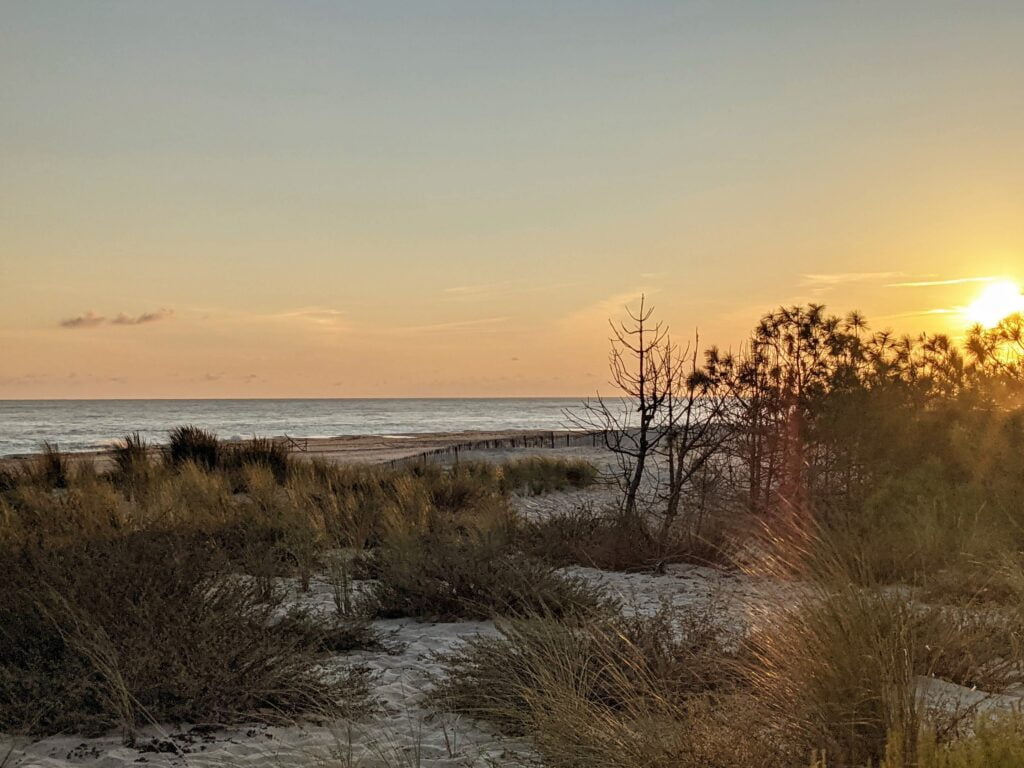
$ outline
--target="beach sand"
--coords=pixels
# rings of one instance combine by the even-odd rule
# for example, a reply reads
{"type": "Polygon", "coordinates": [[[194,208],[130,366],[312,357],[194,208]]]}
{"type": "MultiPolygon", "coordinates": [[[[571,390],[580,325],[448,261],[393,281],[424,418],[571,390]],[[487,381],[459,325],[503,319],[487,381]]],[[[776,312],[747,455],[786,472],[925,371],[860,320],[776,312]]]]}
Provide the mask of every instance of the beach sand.
{"type": "MultiPolygon", "coordinates": [[[[504,430],[427,433],[400,435],[365,435],[310,438],[294,438],[279,436],[271,438],[287,445],[294,457],[301,459],[323,459],[339,463],[397,464],[421,459],[448,462],[470,457],[502,461],[502,451],[548,454],[551,450],[579,448],[594,448],[596,453],[607,455],[601,446],[602,436],[570,431],[504,430]]],[[[93,461],[99,470],[107,469],[111,462],[109,450],[71,452],[64,454],[72,461],[93,461]]],[[[36,458],[39,453],[0,457],[0,466],[12,466],[36,458]]],[[[154,445],[151,450],[155,454],[161,449],[154,445]]]]}

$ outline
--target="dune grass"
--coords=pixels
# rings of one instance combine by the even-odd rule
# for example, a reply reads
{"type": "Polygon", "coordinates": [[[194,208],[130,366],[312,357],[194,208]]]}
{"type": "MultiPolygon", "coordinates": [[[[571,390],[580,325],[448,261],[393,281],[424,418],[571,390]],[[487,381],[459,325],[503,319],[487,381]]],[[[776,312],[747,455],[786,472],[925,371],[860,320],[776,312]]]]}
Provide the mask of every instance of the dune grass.
{"type": "Polygon", "coordinates": [[[755,543],[778,583],[797,575],[800,581],[747,616],[745,632],[718,606],[664,609],[654,616],[638,617],[557,569],[566,564],[649,571],[670,562],[731,563],[737,542],[735,521],[707,520],[699,537],[667,531],[585,507],[527,521],[514,514],[509,496],[588,487],[596,476],[579,462],[545,459],[389,469],[297,460],[271,440],[214,446],[202,430],[182,428],[176,451],[156,452],[133,434],[114,450],[114,469],[102,474],[53,450],[23,471],[7,472],[0,483],[0,556],[13,566],[10,589],[0,599],[0,729],[37,733],[121,728],[126,734],[150,720],[282,721],[358,713],[372,705],[365,669],[341,667],[325,679],[322,655],[380,644],[367,621],[374,616],[443,620],[499,618],[499,636],[474,639],[447,657],[433,699],[437,704],[530,737],[551,766],[736,766],[917,767],[1015,764],[1020,734],[1013,722],[971,727],[975,712],[931,712],[917,694],[922,676],[998,693],[1019,681],[1024,664],[1024,545],[1007,491],[988,498],[977,483],[958,484],[930,470],[879,484],[857,516],[830,512],[793,540],[781,535],[755,543]],[[337,613],[328,619],[286,612],[277,586],[281,576],[296,577],[300,587],[324,569],[337,584],[337,613]],[[355,606],[351,580],[373,579],[355,606]]]}
{"type": "Polygon", "coordinates": [[[285,722],[304,717],[336,718],[366,711],[373,705],[367,671],[357,666],[321,667],[322,655],[381,645],[368,622],[373,615],[478,616],[545,610],[557,614],[587,610],[599,601],[591,592],[511,548],[514,520],[506,499],[512,488],[539,472],[550,485],[560,473],[576,484],[581,467],[533,462],[509,483],[498,466],[467,464],[448,470],[432,466],[395,470],[296,461],[276,442],[258,439],[228,446],[194,426],[173,430],[168,448],[158,453],[133,433],[112,450],[112,470],[98,474],[89,461],[71,461],[52,446],[23,470],[6,473],[0,492],[0,558],[6,570],[0,606],[0,730],[38,734],[72,731],[92,734],[117,726],[128,738],[140,724],[154,721],[235,722],[246,720],[285,722]],[[375,591],[355,610],[342,599],[335,614],[323,617],[289,611],[277,585],[281,576],[296,576],[303,587],[336,547],[354,549],[378,579],[375,591]]]}
{"type": "Polygon", "coordinates": [[[643,516],[625,516],[618,509],[602,510],[586,503],[525,521],[520,527],[519,536],[521,546],[533,555],[558,566],[577,565],[615,571],[636,571],[659,570],[669,563],[688,563],[728,567],[732,565],[736,535],[731,522],[719,517],[708,519],[699,532],[688,529],[683,523],[663,529],[654,518],[643,516]]]}
{"type": "Polygon", "coordinates": [[[617,611],[591,617],[577,626],[538,617],[500,623],[500,636],[469,639],[462,648],[441,658],[447,674],[433,695],[442,706],[493,722],[509,733],[532,735],[547,765],[568,768],[598,766],[602,768],[751,765],[770,756],[755,739],[728,737],[730,704],[738,692],[734,666],[734,643],[720,622],[720,615],[707,608],[676,609],[666,606],[653,616],[625,616],[617,611]]]}
{"type": "Polygon", "coordinates": [[[297,716],[335,717],[364,711],[369,705],[369,681],[365,670],[352,666],[330,679],[318,673],[317,664],[339,629],[332,623],[294,612],[281,619],[282,597],[259,594],[252,582],[232,577],[228,562],[215,547],[193,535],[169,531],[138,531],[79,540],[58,547],[26,545],[3,552],[9,575],[0,598],[0,730],[34,733],[72,732],[97,733],[116,726],[129,736],[138,725],[156,721],[231,722],[254,720],[285,722],[297,716]]]}

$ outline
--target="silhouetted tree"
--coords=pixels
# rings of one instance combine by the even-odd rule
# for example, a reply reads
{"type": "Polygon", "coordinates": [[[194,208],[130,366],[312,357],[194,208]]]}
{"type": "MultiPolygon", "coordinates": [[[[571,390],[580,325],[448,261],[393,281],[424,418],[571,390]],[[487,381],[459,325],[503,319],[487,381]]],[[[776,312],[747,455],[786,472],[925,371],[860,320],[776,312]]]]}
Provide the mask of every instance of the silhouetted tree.
{"type": "Polygon", "coordinates": [[[711,464],[731,434],[731,422],[726,418],[730,394],[730,382],[698,363],[699,335],[694,344],[680,351],[670,347],[665,369],[672,374],[665,404],[666,435],[659,449],[666,465],[667,483],[663,493],[665,504],[660,536],[663,540],[679,517],[681,506],[689,492],[691,509],[695,512],[690,528],[692,534],[699,535],[707,496],[707,482],[714,469],[711,464]]]}
{"type": "Polygon", "coordinates": [[[618,467],[617,479],[623,491],[622,511],[629,518],[637,514],[638,497],[653,454],[668,432],[665,409],[677,377],[673,361],[673,350],[667,327],[652,320],[654,308],[646,303],[646,296],[641,296],[638,309],[625,308],[629,319],[625,322],[608,321],[612,331],[609,356],[610,382],[617,391],[616,398],[610,401],[599,394],[593,399],[586,401],[578,411],[567,411],[567,417],[576,427],[602,432],[606,447],[616,456],[618,467]]]}

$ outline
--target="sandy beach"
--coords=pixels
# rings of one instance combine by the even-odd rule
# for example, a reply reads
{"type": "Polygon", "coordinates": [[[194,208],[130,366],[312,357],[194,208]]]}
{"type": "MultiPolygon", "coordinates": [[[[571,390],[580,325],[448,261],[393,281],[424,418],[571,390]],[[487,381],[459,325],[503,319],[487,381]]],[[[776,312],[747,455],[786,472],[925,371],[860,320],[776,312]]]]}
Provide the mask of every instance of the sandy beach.
{"type": "MultiPolygon", "coordinates": [[[[310,438],[295,438],[274,435],[271,439],[286,446],[291,454],[301,460],[323,459],[338,463],[397,464],[419,459],[452,462],[470,454],[485,458],[499,456],[494,450],[531,450],[544,452],[548,449],[579,448],[601,448],[601,435],[564,430],[500,430],[496,431],[465,431],[394,435],[362,435],[310,438]]],[[[110,457],[107,449],[66,453],[71,461],[92,461],[100,471],[109,467],[110,457]]],[[[32,453],[0,458],[0,466],[15,466],[40,454],[32,453]]],[[[150,449],[155,457],[161,448],[154,444],[150,449]]]]}

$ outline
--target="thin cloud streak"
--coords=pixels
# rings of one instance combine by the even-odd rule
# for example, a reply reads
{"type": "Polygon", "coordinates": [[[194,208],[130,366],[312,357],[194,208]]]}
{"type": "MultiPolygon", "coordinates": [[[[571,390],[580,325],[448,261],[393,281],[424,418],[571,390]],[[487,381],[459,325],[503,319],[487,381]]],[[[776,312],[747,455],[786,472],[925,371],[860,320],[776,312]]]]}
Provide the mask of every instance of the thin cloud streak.
{"type": "Polygon", "coordinates": [[[884,287],[890,288],[897,287],[928,287],[943,286],[996,281],[999,277],[989,276],[983,276],[979,277],[972,277],[941,280],[915,281],[894,283],[888,284],[884,287]]]}
{"type": "Polygon", "coordinates": [[[955,314],[962,312],[962,308],[956,307],[952,308],[938,308],[883,315],[879,316],[875,319],[880,320],[896,319],[918,317],[942,315],[955,314]]]}
{"type": "Polygon", "coordinates": [[[510,280],[498,282],[467,285],[458,285],[446,287],[441,290],[447,300],[470,302],[489,301],[517,296],[540,294],[574,287],[580,285],[580,281],[553,283],[528,284],[523,280],[510,280]]]}
{"type": "Polygon", "coordinates": [[[383,330],[387,333],[395,334],[410,333],[424,333],[458,331],[487,330],[496,325],[506,322],[511,318],[507,316],[500,316],[462,321],[458,321],[412,326],[396,327],[383,330]]]}
{"type": "Polygon", "coordinates": [[[815,288],[821,290],[828,289],[851,283],[866,282],[891,279],[904,275],[900,272],[844,272],[842,273],[811,273],[802,275],[800,285],[804,287],[815,288]]]}

